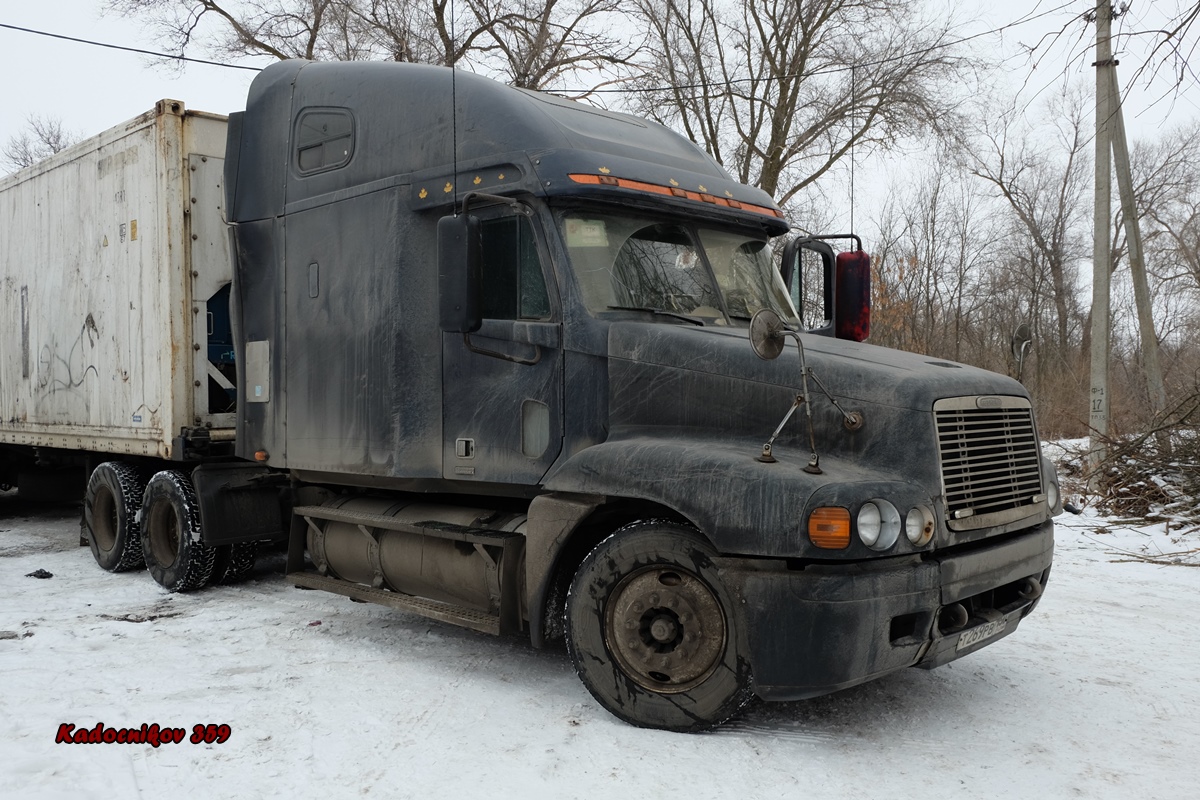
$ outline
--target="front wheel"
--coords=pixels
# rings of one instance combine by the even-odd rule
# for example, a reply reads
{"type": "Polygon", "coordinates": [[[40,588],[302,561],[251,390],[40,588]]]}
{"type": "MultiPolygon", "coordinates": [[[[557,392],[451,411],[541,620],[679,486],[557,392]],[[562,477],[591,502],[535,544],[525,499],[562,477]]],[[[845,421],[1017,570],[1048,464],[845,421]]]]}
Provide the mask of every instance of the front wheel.
{"type": "Polygon", "coordinates": [[[188,475],[170,469],[155,474],[146,487],[142,509],[142,548],[146,565],[154,580],[171,592],[183,592],[201,588],[210,580],[217,551],[203,542],[198,501],[188,475]]]}
{"type": "Polygon", "coordinates": [[[728,594],[718,577],[711,548],[694,530],[666,522],[641,522],[623,528],[596,547],[585,559],[571,585],[566,604],[567,646],[577,674],[599,703],[616,716],[636,726],[688,732],[701,731],[721,724],[740,710],[751,697],[750,668],[728,594]]]}

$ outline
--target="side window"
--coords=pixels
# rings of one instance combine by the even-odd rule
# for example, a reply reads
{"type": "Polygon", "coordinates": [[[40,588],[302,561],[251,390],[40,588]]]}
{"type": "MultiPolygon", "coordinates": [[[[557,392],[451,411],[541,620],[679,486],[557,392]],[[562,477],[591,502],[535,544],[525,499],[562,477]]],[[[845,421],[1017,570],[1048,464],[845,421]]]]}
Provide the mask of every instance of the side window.
{"type": "Polygon", "coordinates": [[[294,139],[296,167],[301,174],[306,175],[343,166],[349,162],[353,154],[354,136],[353,118],[348,111],[337,109],[312,109],[303,111],[298,118],[294,139]]]}
{"type": "Polygon", "coordinates": [[[547,319],[550,315],[550,305],[541,263],[530,222],[524,217],[505,217],[482,221],[482,317],[494,319],[547,319]]]}

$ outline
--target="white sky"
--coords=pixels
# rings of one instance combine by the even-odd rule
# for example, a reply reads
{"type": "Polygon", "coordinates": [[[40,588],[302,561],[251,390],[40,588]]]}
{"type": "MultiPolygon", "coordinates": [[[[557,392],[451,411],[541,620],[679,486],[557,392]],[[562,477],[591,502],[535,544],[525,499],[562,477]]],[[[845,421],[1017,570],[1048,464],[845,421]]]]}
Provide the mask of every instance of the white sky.
{"type": "MultiPolygon", "coordinates": [[[[24,129],[28,115],[58,116],[69,130],[90,136],[150,109],[157,100],[167,97],[183,101],[190,108],[224,114],[242,108],[252,72],[189,63],[182,73],[155,64],[145,56],[54,39],[0,28],[0,144],[24,129]]],[[[1008,57],[1008,79],[1016,93],[1024,82],[1027,97],[1060,81],[1064,67],[1078,80],[1092,81],[1091,54],[1067,67],[1066,58],[1078,50],[1077,38],[1084,24],[1076,21],[1058,48],[1048,51],[1032,76],[1029,60],[1019,54],[1022,47],[1060,29],[1070,18],[1092,6],[1092,0],[1013,0],[1003,3],[963,0],[953,4],[956,15],[976,17],[962,28],[965,36],[1050,10],[1055,12],[1008,30],[1003,36],[977,40],[968,45],[984,55],[1008,57]]],[[[0,0],[0,23],[150,50],[164,49],[136,19],[100,16],[101,0],[0,0]]],[[[1153,92],[1131,91],[1126,95],[1126,117],[1132,139],[1200,115],[1200,91],[1193,85],[1174,98],[1152,103],[1166,92],[1165,85],[1153,92]]],[[[1175,7],[1175,0],[1137,0],[1123,23],[1140,28],[1152,27],[1161,9],[1175,7]]],[[[1123,84],[1131,77],[1141,55],[1134,52],[1119,53],[1123,84]]],[[[881,170],[888,159],[880,155],[869,160],[860,156],[859,171],[881,170]]],[[[260,57],[243,62],[264,65],[270,60],[260,57]]],[[[1034,103],[1031,114],[1040,111],[1034,103]]]]}
{"type": "MultiPolygon", "coordinates": [[[[180,75],[170,68],[152,65],[148,57],[0,28],[0,143],[6,142],[25,127],[25,119],[32,114],[59,117],[67,129],[90,136],[138,115],[163,98],[181,99],[188,108],[219,113],[241,110],[253,72],[190,63],[180,75]]],[[[100,18],[101,0],[0,0],[0,23],[159,52],[165,49],[135,20],[113,16],[100,18]]],[[[266,58],[246,62],[267,64],[266,58]]]]}

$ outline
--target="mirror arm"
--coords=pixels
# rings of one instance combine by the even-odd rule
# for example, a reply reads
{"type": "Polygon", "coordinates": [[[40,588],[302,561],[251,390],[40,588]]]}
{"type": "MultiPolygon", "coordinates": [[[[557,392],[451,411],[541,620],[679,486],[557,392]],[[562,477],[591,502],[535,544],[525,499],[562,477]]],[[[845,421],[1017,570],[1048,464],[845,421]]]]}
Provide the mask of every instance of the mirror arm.
{"type": "Polygon", "coordinates": [[[821,390],[842,415],[843,419],[843,423],[847,430],[856,430],[862,427],[864,420],[862,413],[857,411],[848,413],[827,388],[819,378],[815,372],[811,372],[811,376],[821,390]]]}
{"type": "Polygon", "coordinates": [[[788,328],[785,332],[791,335],[796,341],[801,364],[802,376],[802,388],[809,433],[811,456],[808,464],[804,468],[804,472],[812,474],[822,474],[819,464],[819,459],[815,442],[815,428],[812,415],[812,408],[808,380],[810,370],[807,365],[805,350],[799,333],[788,328]]]}
{"type": "Polygon", "coordinates": [[[771,338],[789,335],[796,341],[801,365],[802,394],[796,395],[793,403],[769,439],[763,446],[761,453],[755,460],[765,463],[776,463],[772,451],[774,442],[799,406],[803,405],[805,409],[811,452],[809,463],[804,467],[804,471],[811,474],[822,474],[819,464],[819,457],[815,443],[815,428],[812,415],[812,407],[808,382],[809,370],[807,366],[805,349],[800,334],[784,324],[777,328],[773,325],[768,326],[771,338]]]}
{"type": "Polygon", "coordinates": [[[767,442],[763,445],[761,454],[755,459],[764,463],[776,463],[777,460],[773,457],[772,452],[773,444],[786,424],[800,405],[804,402],[803,395],[796,395],[792,405],[767,442]]]}
{"type": "Polygon", "coordinates": [[[813,474],[821,474],[820,461],[815,442],[815,425],[813,419],[809,380],[810,376],[842,416],[844,427],[851,432],[863,427],[864,419],[862,412],[847,412],[825,385],[807,365],[806,352],[800,332],[792,328],[770,309],[759,309],[752,318],[749,333],[750,343],[756,355],[765,360],[772,360],[782,353],[784,336],[790,336],[795,340],[801,367],[802,391],[794,396],[794,402],[762,448],[756,460],[765,463],[776,463],[773,453],[773,445],[787,423],[802,404],[805,408],[811,455],[808,465],[804,467],[804,471],[813,474]]]}
{"type": "Polygon", "coordinates": [[[857,234],[851,233],[845,234],[818,235],[803,237],[807,240],[815,240],[819,241],[838,240],[850,239],[854,241],[856,246],[856,251],[863,251],[861,239],[857,234]]]}
{"type": "Polygon", "coordinates": [[[463,197],[461,214],[467,214],[473,200],[479,200],[507,205],[513,212],[527,217],[532,216],[532,211],[528,205],[514,198],[480,192],[469,192],[463,197]]]}

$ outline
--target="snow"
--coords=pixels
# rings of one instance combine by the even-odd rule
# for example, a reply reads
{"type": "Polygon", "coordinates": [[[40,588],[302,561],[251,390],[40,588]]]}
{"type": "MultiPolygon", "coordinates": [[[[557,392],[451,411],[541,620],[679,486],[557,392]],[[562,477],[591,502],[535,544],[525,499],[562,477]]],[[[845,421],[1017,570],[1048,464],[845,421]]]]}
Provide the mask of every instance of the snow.
{"type": "Polygon", "coordinates": [[[143,572],[114,575],[101,571],[78,541],[78,509],[30,506],[0,494],[0,633],[0,676],[0,796],[15,798],[182,796],[212,797],[591,798],[616,792],[651,798],[931,798],[1193,798],[1200,778],[1200,569],[1146,563],[1130,555],[1171,545],[1172,533],[1122,525],[1090,513],[1058,517],[1056,563],[1042,603],[1016,633],[970,656],[933,671],[908,670],[857,688],[807,702],[755,705],[730,725],[707,735],[685,735],[635,729],[616,720],[593,703],[561,650],[536,651],[517,638],[497,639],[329,594],[292,589],[280,576],[281,558],[266,559],[249,583],[183,595],[168,595],[143,572]],[[55,744],[61,722],[91,729],[98,723],[123,728],[228,724],[233,732],[225,744],[55,744]],[[25,577],[39,568],[54,574],[49,580],[25,577]]]}

